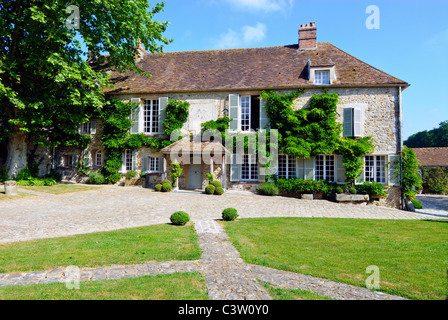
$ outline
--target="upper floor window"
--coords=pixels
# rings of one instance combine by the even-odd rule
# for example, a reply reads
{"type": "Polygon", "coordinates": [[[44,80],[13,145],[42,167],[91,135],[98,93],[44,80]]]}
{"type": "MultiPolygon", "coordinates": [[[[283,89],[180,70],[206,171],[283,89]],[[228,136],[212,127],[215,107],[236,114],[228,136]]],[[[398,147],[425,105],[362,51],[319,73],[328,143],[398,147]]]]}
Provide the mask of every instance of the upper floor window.
{"type": "Polygon", "coordinates": [[[79,134],[96,134],[96,121],[89,121],[91,122],[84,123],[79,125],[79,134]]]}
{"type": "Polygon", "coordinates": [[[148,133],[152,134],[160,132],[159,131],[159,100],[146,100],[144,101],[143,110],[143,125],[144,133],[148,133]]]}
{"type": "Polygon", "coordinates": [[[326,70],[328,71],[315,71],[314,84],[317,85],[326,85],[330,84],[330,71],[326,70]]]}
{"type": "Polygon", "coordinates": [[[238,94],[231,94],[229,97],[229,118],[231,119],[230,126],[230,131],[235,132],[239,131],[244,132],[254,132],[259,129],[264,130],[269,127],[269,119],[267,116],[266,111],[261,101],[260,96],[256,95],[239,96],[238,94]]]}

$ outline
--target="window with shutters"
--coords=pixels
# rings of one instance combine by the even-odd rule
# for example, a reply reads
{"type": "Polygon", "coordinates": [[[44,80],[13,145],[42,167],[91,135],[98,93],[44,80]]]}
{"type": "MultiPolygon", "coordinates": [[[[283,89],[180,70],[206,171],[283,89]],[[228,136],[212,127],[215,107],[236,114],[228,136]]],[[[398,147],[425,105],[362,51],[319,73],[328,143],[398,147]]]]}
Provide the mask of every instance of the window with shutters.
{"type": "Polygon", "coordinates": [[[159,132],[159,100],[145,100],[143,106],[143,127],[144,133],[154,134],[159,132]]]}
{"type": "Polygon", "coordinates": [[[386,156],[365,156],[365,181],[370,182],[377,182],[382,184],[386,184],[386,156]]]}
{"type": "Polygon", "coordinates": [[[258,181],[258,167],[256,155],[243,155],[242,157],[241,172],[241,180],[244,181],[258,181]]]}
{"type": "Polygon", "coordinates": [[[149,172],[152,173],[156,173],[160,172],[159,163],[160,163],[159,158],[151,157],[149,157],[148,160],[149,168],[149,172]]]}
{"type": "Polygon", "coordinates": [[[343,115],[343,137],[362,137],[362,107],[356,107],[354,108],[344,108],[343,115]]]}
{"type": "Polygon", "coordinates": [[[279,155],[278,164],[278,178],[285,179],[289,179],[296,178],[296,158],[291,156],[285,155],[279,155]]]}
{"type": "Polygon", "coordinates": [[[315,159],[315,180],[326,180],[330,182],[334,182],[335,180],[335,159],[334,155],[318,155],[315,159]]]}

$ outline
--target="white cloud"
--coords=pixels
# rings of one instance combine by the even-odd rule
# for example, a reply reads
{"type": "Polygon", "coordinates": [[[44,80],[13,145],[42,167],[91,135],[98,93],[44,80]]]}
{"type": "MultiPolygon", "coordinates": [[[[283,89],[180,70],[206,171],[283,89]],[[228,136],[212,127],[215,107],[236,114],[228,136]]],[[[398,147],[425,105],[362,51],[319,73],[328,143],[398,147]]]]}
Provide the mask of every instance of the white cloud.
{"type": "Polygon", "coordinates": [[[266,12],[285,11],[292,8],[293,4],[294,4],[294,0],[224,0],[235,8],[240,10],[249,11],[262,11],[266,12]]]}
{"type": "Polygon", "coordinates": [[[243,26],[237,31],[230,29],[226,32],[221,34],[218,38],[214,40],[216,50],[217,49],[221,49],[238,48],[250,46],[258,42],[261,42],[265,37],[267,29],[266,25],[262,23],[258,23],[254,26],[243,26]]]}

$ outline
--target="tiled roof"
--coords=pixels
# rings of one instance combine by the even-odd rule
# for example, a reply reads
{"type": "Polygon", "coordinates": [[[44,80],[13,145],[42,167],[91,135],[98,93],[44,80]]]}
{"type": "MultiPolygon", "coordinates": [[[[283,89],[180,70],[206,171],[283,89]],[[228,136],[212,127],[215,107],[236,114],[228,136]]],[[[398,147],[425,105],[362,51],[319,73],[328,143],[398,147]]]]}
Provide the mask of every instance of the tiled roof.
{"type": "Polygon", "coordinates": [[[256,48],[166,53],[146,53],[137,65],[153,76],[147,79],[132,72],[121,74],[111,71],[111,79],[115,84],[115,88],[105,88],[105,93],[135,93],[233,90],[306,87],[314,85],[308,79],[308,61],[314,66],[335,66],[337,81],[333,84],[344,86],[397,85],[408,86],[407,83],[373,67],[350,55],[329,43],[323,42],[317,44],[317,48],[313,50],[299,50],[297,45],[256,48]]]}
{"type": "Polygon", "coordinates": [[[422,166],[448,166],[448,146],[443,148],[411,148],[415,153],[418,160],[422,166]]]}
{"type": "Polygon", "coordinates": [[[220,154],[230,153],[220,142],[216,142],[204,141],[195,143],[191,141],[190,137],[186,137],[168,146],[161,150],[162,154],[163,153],[177,152],[176,153],[180,151],[190,153],[202,153],[203,151],[211,153],[220,154]]]}

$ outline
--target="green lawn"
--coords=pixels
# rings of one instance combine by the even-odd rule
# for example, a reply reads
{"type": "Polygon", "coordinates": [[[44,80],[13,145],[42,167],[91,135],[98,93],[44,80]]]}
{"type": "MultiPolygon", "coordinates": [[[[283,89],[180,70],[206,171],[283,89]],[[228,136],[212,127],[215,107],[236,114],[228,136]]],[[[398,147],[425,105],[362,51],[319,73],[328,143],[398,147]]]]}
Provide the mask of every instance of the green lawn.
{"type": "Polygon", "coordinates": [[[208,296],[204,278],[198,273],[175,273],[175,274],[151,276],[146,276],[135,278],[126,278],[115,280],[108,280],[80,282],[80,288],[69,290],[64,283],[44,284],[6,287],[0,288],[0,300],[207,300],[208,296]]]}
{"type": "Polygon", "coordinates": [[[40,192],[53,194],[56,195],[70,193],[79,192],[84,191],[97,190],[101,187],[97,186],[82,185],[70,184],[55,184],[57,185],[49,186],[17,186],[18,188],[22,188],[22,189],[40,192]]]}
{"type": "Polygon", "coordinates": [[[269,293],[273,300],[334,300],[328,297],[319,295],[319,294],[309,291],[298,289],[288,289],[276,288],[267,283],[261,283],[261,285],[267,289],[269,293]]]}
{"type": "Polygon", "coordinates": [[[19,192],[17,196],[6,195],[4,191],[0,191],[0,201],[5,200],[19,199],[22,198],[26,197],[33,196],[33,195],[21,192],[19,192]]]}
{"type": "Polygon", "coordinates": [[[448,292],[447,276],[448,264],[448,219],[439,221],[351,219],[307,218],[255,218],[223,223],[226,231],[246,262],[300,273],[365,287],[367,278],[371,275],[366,273],[366,267],[373,265],[378,266],[380,274],[380,291],[413,299],[446,299],[448,292]]]}
{"type": "Polygon", "coordinates": [[[63,266],[75,265],[79,267],[95,267],[108,266],[114,264],[139,264],[151,261],[194,260],[200,259],[201,251],[197,243],[197,238],[193,225],[180,227],[167,224],[144,227],[79,235],[66,237],[0,244],[0,273],[7,273],[23,271],[36,271],[47,270],[63,266]]]}

